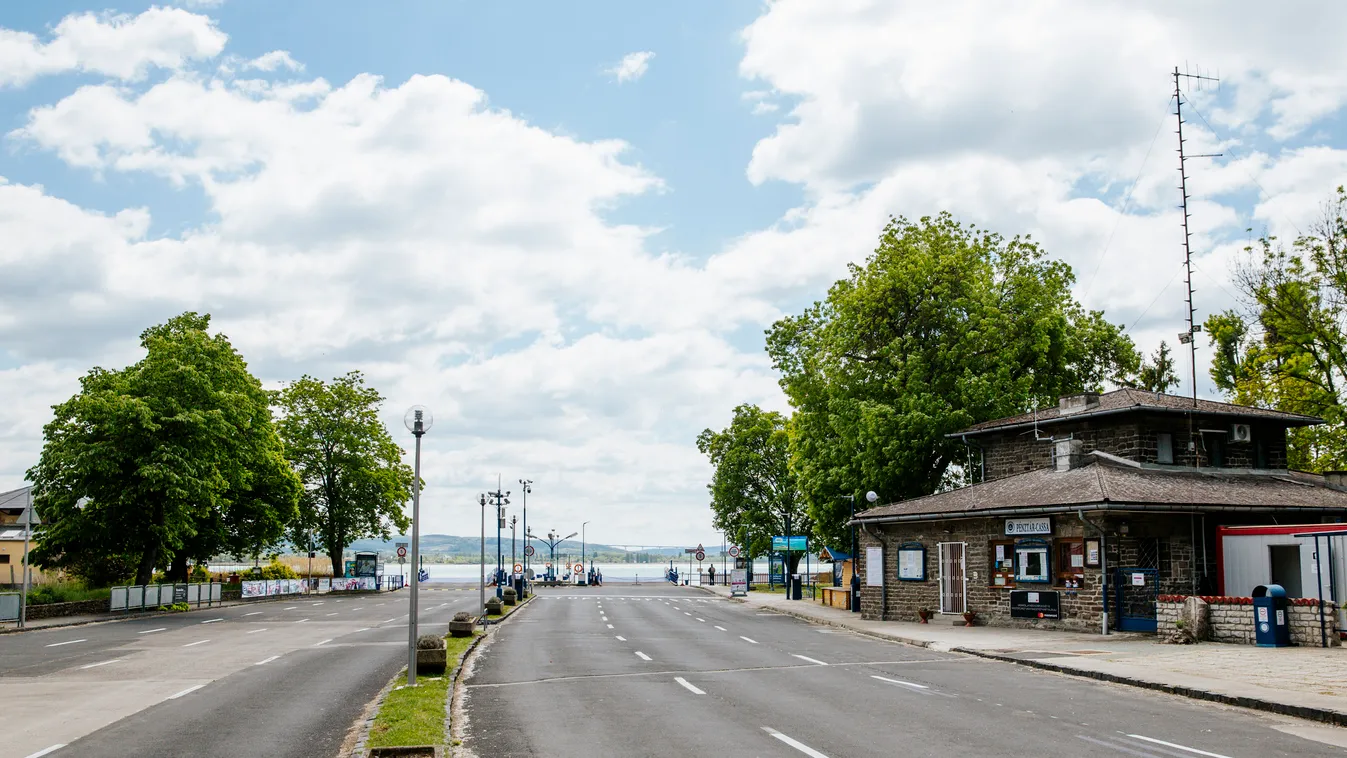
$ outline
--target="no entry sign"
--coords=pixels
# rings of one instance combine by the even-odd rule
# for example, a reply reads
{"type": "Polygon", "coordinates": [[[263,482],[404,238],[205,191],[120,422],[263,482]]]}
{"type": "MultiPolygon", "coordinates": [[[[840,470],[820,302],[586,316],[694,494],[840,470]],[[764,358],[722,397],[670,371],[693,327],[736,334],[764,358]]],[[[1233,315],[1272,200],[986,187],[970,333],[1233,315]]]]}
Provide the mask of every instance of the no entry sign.
{"type": "Polygon", "coordinates": [[[738,558],[740,552],[738,546],[731,546],[728,551],[731,558],[738,558]]]}

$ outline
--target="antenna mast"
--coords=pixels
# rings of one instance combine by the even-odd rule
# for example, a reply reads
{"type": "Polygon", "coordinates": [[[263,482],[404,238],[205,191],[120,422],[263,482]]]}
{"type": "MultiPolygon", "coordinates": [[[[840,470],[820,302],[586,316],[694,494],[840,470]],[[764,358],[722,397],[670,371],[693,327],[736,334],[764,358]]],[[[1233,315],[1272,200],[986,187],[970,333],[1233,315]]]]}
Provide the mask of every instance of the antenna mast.
{"type": "MultiPolygon", "coordinates": [[[[1189,227],[1190,212],[1188,206],[1189,196],[1187,188],[1186,159],[1192,158],[1218,157],[1222,154],[1186,155],[1184,147],[1182,106],[1183,96],[1180,84],[1183,78],[1195,82],[1200,89],[1203,81],[1220,82],[1218,78],[1183,72],[1176,66],[1173,73],[1178,142],[1183,238],[1187,294],[1187,330],[1179,335],[1180,344],[1189,344],[1190,354],[1192,405],[1195,410],[1197,403],[1196,368],[1196,333],[1201,331],[1201,326],[1195,322],[1195,308],[1193,296],[1191,235],[1189,227]]],[[[1193,453],[1194,466],[1198,464],[1192,426],[1193,420],[1190,412],[1189,417],[1189,446],[1193,453]]]]}

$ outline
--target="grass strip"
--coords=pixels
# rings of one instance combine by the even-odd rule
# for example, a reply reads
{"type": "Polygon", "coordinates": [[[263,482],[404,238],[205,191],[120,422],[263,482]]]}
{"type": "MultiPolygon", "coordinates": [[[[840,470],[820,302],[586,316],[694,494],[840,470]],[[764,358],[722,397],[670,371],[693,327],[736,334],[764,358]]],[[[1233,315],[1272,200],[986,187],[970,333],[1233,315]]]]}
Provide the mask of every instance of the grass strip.
{"type": "Polygon", "coordinates": [[[446,742],[445,725],[445,710],[450,687],[449,675],[480,632],[475,632],[472,637],[446,637],[448,667],[445,675],[437,677],[418,677],[416,687],[399,686],[393,689],[382,704],[370,730],[367,747],[380,747],[426,745],[444,746],[446,742]]]}

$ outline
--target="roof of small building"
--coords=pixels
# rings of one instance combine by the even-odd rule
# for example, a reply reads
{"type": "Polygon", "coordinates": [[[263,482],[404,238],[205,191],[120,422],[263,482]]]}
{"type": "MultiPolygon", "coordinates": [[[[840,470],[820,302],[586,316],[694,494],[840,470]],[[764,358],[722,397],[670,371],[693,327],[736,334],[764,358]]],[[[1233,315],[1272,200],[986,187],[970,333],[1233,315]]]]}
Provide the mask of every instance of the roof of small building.
{"type": "Polygon", "coordinates": [[[1233,510],[1341,511],[1347,517],[1347,492],[1328,487],[1322,476],[1296,471],[1281,471],[1171,467],[1140,464],[1093,452],[1084,465],[1065,471],[1041,469],[948,491],[873,508],[856,515],[857,523],[917,520],[923,521],[1055,511],[1117,509],[1203,511],[1233,510]]]}
{"type": "Polygon", "coordinates": [[[1322,419],[1306,415],[1200,399],[1194,404],[1193,398],[1127,388],[1099,394],[1097,404],[1081,410],[1063,413],[1059,405],[1009,417],[982,422],[950,435],[954,437],[971,436],[1023,426],[1052,424],[1056,422],[1129,412],[1146,411],[1162,413],[1187,413],[1195,410],[1202,415],[1226,416],[1254,420],[1276,420],[1291,426],[1306,426],[1322,423],[1322,419]]]}
{"type": "MultiPolygon", "coordinates": [[[[24,539],[24,534],[27,517],[25,511],[29,508],[32,486],[26,486],[6,492],[0,492],[0,511],[4,511],[8,522],[10,516],[14,517],[14,521],[10,523],[0,524],[0,541],[24,539]]],[[[33,526],[41,523],[35,507],[31,516],[33,526]]]]}

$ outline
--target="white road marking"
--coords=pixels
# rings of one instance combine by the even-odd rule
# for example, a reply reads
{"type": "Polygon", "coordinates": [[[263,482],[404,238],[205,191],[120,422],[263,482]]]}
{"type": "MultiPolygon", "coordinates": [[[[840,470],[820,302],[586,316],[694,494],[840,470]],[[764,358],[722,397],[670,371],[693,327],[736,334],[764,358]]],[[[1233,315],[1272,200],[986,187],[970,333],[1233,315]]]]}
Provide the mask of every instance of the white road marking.
{"type": "Polygon", "coordinates": [[[334,616],[339,614],[337,612],[333,612],[331,613],[327,613],[326,616],[334,616]]]}
{"type": "Polygon", "coordinates": [[[701,618],[697,618],[696,620],[698,620],[700,622],[705,623],[705,619],[701,618]]]}
{"type": "Polygon", "coordinates": [[[78,643],[87,641],[87,639],[76,639],[62,642],[54,643],[46,645],[45,647],[52,647],[61,646],[65,645],[78,643]]]}
{"type": "Polygon", "coordinates": [[[778,740],[813,758],[828,758],[826,755],[800,742],[769,727],[762,727],[765,731],[778,740]]]}
{"type": "Polygon", "coordinates": [[[145,634],[154,633],[164,631],[168,628],[157,628],[155,629],[146,630],[138,632],[138,634],[145,634]]]}
{"type": "Polygon", "coordinates": [[[253,665],[263,665],[279,658],[279,655],[275,655],[258,662],[253,665]]]}
{"type": "Polygon", "coordinates": [[[608,624],[606,625],[608,629],[612,629],[615,627],[611,624],[608,624]]]}
{"type": "Polygon", "coordinates": [[[1137,739],[1156,744],[1189,752],[1198,755],[1208,756],[1211,758],[1231,758],[1225,755],[1202,750],[1137,734],[1128,734],[1127,736],[1137,739]]]}
{"type": "Polygon", "coordinates": [[[354,607],[349,610],[353,611],[358,611],[363,609],[363,607],[354,607]]]}
{"type": "Polygon", "coordinates": [[[607,620],[608,622],[608,618],[606,615],[601,617],[601,620],[606,622],[607,620]]]}
{"type": "Polygon", "coordinates": [[[64,742],[60,744],[57,744],[26,756],[26,758],[40,758],[41,756],[45,756],[66,746],[64,742]]]}
{"type": "Polygon", "coordinates": [[[626,639],[622,636],[616,634],[616,639],[620,641],[624,641],[625,643],[626,639]]]}
{"type": "Polygon", "coordinates": [[[380,623],[390,623],[397,620],[400,616],[398,617],[394,617],[389,619],[382,622],[380,623]]]}
{"type": "Polygon", "coordinates": [[[81,670],[93,668],[118,662],[124,659],[111,659],[113,660],[104,661],[96,663],[90,664],[85,665],[80,667],[81,670]]]}
{"type": "Polygon", "coordinates": [[[294,622],[292,623],[303,623],[308,621],[309,619],[307,618],[303,618],[305,619],[301,619],[294,622]]]}
{"type": "Polygon", "coordinates": [[[683,613],[687,616],[691,616],[692,614],[689,612],[685,612],[683,613]]]}
{"type": "Polygon", "coordinates": [[[223,618],[216,618],[212,619],[200,622],[200,623],[205,624],[213,623],[223,621],[223,618]]]}
{"type": "Polygon", "coordinates": [[[252,630],[246,632],[246,634],[251,634],[261,632],[263,632],[267,630],[266,628],[261,628],[252,630]]]}
{"type": "Polygon", "coordinates": [[[332,641],[331,637],[330,639],[325,639],[321,641],[314,644],[315,648],[317,646],[321,646],[327,643],[332,641]]]}
{"type": "Polygon", "coordinates": [[[727,629],[721,626],[715,624],[715,628],[721,631],[728,631],[727,629]]]}
{"type": "Polygon", "coordinates": [[[648,661],[653,660],[649,656],[640,651],[635,651],[635,655],[643,660],[648,661]]]}
{"type": "Polygon", "coordinates": [[[802,655],[798,654],[792,654],[793,656],[805,661],[819,665],[823,666],[830,665],[825,662],[802,655]]]}
{"type": "Polygon", "coordinates": [[[888,678],[876,675],[872,675],[872,677],[878,680],[923,690],[929,689],[928,686],[910,682],[888,678]]]}
{"type": "Polygon", "coordinates": [[[283,609],[284,610],[293,610],[298,608],[298,606],[291,606],[283,609]]]}
{"type": "Polygon", "coordinates": [[[754,640],[745,636],[741,636],[740,638],[752,644],[760,644],[754,640]]]}
{"type": "Polygon", "coordinates": [[[355,630],[355,632],[361,632],[369,630],[371,628],[366,627],[355,630]]]}
{"type": "Polygon", "coordinates": [[[264,612],[258,611],[254,612],[251,612],[243,615],[246,617],[247,616],[259,615],[263,613],[264,612]]]}
{"type": "Polygon", "coordinates": [[[186,689],[170,696],[165,699],[177,699],[202,688],[207,685],[201,684],[186,689]]]}
{"type": "Polygon", "coordinates": [[[183,647],[190,647],[206,643],[210,641],[209,639],[205,639],[191,643],[184,644],[183,647]]]}
{"type": "Polygon", "coordinates": [[[693,693],[699,695],[707,694],[704,691],[691,684],[682,677],[675,677],[675,681],[693,693]]]}
{"type": "Polygon", "coordinates": [[[325,601],[316,601],[318,602],[313,602],[312,605],[315,606],[320,605],[325,603],[325,601]]]}

